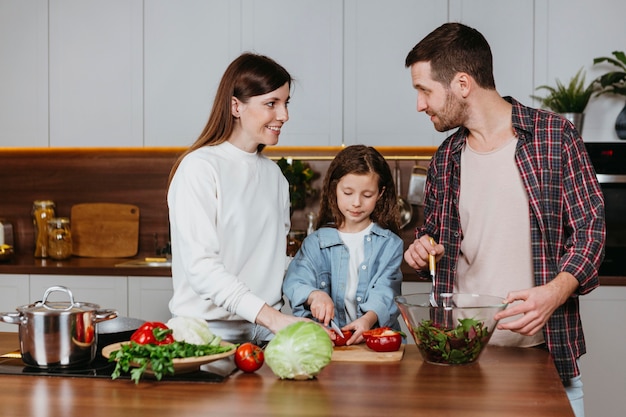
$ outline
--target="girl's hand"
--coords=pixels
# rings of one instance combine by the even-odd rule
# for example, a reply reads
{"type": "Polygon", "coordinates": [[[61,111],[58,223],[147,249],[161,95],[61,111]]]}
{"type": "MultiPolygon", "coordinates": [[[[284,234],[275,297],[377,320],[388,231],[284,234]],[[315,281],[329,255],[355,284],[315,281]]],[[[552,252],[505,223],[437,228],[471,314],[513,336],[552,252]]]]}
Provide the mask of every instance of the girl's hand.
{"type": "Polygon", "coordinates": [[[318,320],[322,324],[327,327],[329,326],[329,322],[334,316],[334,303],[328,294],[320,290],[312,291],[307,300],[307,303],[314,318],[318,320]]]}
{"type": "Polygon", "coordinates": [[[364,342],[363,333],[364,332],[371,329],[375,324],[378,320],[376,313],[372,311],[367,311],[364,315],[350,323],[345,326],[342,330],[351,330],[353,333],[346,343],[346,345],[350,345],[364,342]]]}

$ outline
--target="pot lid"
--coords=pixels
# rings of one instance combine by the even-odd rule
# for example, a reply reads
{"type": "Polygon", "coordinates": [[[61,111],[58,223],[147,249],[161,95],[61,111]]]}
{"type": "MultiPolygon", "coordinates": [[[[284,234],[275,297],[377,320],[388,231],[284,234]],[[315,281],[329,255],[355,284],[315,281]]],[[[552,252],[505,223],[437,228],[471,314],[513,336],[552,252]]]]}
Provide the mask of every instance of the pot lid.
{"type": "Polygon", "coordinates": [[[68,288],[61,286],[55,286],[48,288],[44,294],[43,299],[32,304],[19,307],[17,309],[20,313],[49,314],[53,314],[53,315],[65,313],[71,314],[98,310],[100,306],[92,303],[76,302],[75,303],[73,295],[68,288]],[[48,301],[48,298],[51,293],[56,291],[65,292],[69,297],[69,302],[53,301],[48,301]]]}

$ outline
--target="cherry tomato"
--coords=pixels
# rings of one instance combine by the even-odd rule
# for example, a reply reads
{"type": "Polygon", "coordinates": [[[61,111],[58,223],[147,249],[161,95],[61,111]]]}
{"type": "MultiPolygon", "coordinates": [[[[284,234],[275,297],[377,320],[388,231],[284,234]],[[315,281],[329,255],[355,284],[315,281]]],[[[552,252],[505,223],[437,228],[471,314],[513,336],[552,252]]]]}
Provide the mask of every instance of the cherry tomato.
{"type": "Polygon", "coordinates": [[[366,345],[371,349],[377,352],[389,352],[396,351],[400,348],[402,341],[403,333],[392,329],[388,327],[383,327],[364,332],[363,335],[366,341],[366,345]]]}
{"type": "Polygon", "coordinates": [[[235,352],[235,362],[238,368],[244,372],[251,373],[261,368],[264,362],[264,353],[261,348],[249,342],[240,345],[235,352]]]}
{"type": "Polygon", "coordinates": [[[344,346],[348,340],[349,340],[352,335],[352,331],[350,330],[342,330],[342,335],[337,334],[334,330],[333,332],[335,333],[336,337],[334,341],[334,345],[337,346],[344,346]]]}

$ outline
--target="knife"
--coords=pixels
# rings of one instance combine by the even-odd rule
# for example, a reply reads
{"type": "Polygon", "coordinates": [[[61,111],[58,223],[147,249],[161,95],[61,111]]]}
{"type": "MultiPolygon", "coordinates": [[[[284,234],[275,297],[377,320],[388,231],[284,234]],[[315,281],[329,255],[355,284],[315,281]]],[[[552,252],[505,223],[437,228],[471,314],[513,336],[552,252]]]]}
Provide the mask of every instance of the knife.
{"type": "Polygon", "coordinates": [[[330,325],[333,330],[339,335],[343,335],[343,333],[341,329],[332,318],[330,321],[330,325]]]}

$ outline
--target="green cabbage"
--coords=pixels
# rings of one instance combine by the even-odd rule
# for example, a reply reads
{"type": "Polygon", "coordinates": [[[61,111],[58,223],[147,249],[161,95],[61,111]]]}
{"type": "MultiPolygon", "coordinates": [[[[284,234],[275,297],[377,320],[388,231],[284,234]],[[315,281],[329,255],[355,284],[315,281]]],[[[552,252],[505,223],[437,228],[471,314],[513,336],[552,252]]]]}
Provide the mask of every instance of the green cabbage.
{"type": "Polygon", "coordinates": [[[321,326],[312,322],[296,322],[277,332],[265,349],[265,363],[270,367],[274,374],[282,379],[311,379],[321,371],[331,360],[333,345],[329,336],[321,326]]]}
{"type": "Polygon", "coordinates": [[[221,341],[220,337],[213,334],[209,328],[208,323],[204,320],[199,318],[178,316],[169,320],[166,324],[172,331],[173,336],[176,341],[183,341],[187,343],[198,345],[219,345],[221,341]]]}

